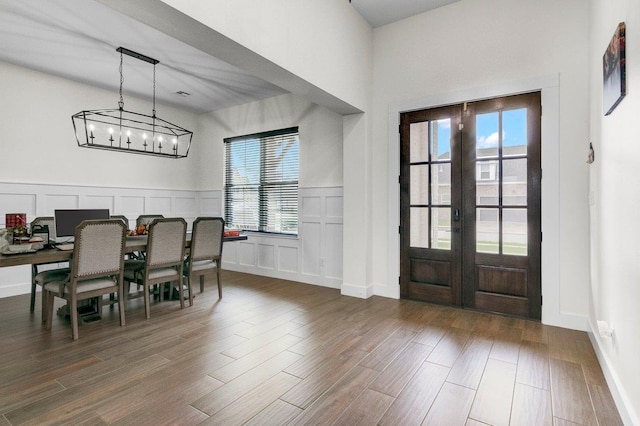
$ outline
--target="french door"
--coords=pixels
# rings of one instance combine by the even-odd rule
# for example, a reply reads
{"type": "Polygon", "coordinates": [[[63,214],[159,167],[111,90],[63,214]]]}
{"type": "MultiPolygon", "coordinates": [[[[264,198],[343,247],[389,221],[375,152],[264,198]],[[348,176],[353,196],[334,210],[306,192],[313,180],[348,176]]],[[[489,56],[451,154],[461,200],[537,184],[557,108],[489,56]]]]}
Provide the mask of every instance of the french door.
{"type": "Polygon", "coordinates": [[[405,113],[401,114],[401,152],[400,197],[401,215],[400,238],[401,246],[400,283],[401,297],[538,319],[541,313],[540,268],[541,225],[540,212],[540,92],[531,93],[405,113]]]}

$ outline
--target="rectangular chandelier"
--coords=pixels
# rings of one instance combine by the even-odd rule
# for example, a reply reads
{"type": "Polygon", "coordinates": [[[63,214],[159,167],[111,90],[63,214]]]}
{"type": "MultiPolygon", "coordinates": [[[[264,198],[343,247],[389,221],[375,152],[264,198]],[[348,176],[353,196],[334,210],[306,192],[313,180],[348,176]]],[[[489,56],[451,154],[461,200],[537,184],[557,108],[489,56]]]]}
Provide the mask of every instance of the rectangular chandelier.
{"type": "Polygon", "coordinates": [[[187,157],[192,140],[193,132],[171,123],[156,116],[155,103],[155,65],[160,61],[119,46],[117,50],[120,54],[120,100],[118,104],[118,109],[109,109],[80,111],[72,116],[74,129],[78,146],[83,147],[175,158],[182,158],[187,157]],[[153,64],[153,109],[151,115],[125,110],[122,92],[123,80],[123,53],[149,63],[153,64]]]}

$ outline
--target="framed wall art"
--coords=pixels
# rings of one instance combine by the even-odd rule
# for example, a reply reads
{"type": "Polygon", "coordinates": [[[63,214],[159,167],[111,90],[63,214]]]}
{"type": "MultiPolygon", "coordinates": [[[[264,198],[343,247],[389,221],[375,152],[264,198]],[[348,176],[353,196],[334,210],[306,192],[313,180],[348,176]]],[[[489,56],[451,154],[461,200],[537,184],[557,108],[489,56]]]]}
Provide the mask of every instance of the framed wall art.
{"type": "Polygon", "coordinates": [[[620,22],[603,56],[603,109],[605,115],[609,115],[625,96],[626,92],[625,48],[625,22],[620,22]]]}

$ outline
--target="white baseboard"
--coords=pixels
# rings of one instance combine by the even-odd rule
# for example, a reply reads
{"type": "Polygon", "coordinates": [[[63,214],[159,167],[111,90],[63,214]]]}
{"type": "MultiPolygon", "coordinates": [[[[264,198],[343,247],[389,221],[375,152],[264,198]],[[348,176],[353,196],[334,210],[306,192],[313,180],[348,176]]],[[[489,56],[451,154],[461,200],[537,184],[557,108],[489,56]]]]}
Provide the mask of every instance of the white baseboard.
{"type": "MultiPolygon", "coordinates": [[[[15,296],[25,294],[31,294],[31,283],[16,283],[18,284],[13,284],[6,286],[0,287],[0,298],[15,296]]],[[[39,288],[36,290],[39,291],[39,288]]]]}
{"type": "Polygon", "coordinates": [[[552,317],[549,315],[545,316],[543,313],[542,323],[547,325],[587,332],[590,330],[587,317],[582,315],[562,313],[562,312],[552,317]]]}
{"type": "Polygon", "coordinates": [[[608,357],[603,349],[603,345],[598,333],[597,328],[589,321],[589,329],[588,334],[606,380],[608,386],[620,415],[625,425],[640,425],[640,418],[634,409],[633,405],[630,401],[628,396],[620,382],[619,378],[608,357]]]}
{"type": "Polygon", "coordinates": [[[359,298],[366,299],[374,295],[374,287],[370,285],[366,287],[363,286],[353,285],[347,283],[343,283],[341,287],[341,294],[347,296],[359,298]]]}
{"type": "Polygon", "coordinates": [[[319,279],[311,275],[307,276],[293,272],[280,271],[272,269],[260,268],[250,265],[243,265],[230,262],[226,264],[223,260],[222,267],[223,269],[232,271],[281,279],[293,281],[325,287],[339,289],[340,287],[336,282],[319,279]]]}

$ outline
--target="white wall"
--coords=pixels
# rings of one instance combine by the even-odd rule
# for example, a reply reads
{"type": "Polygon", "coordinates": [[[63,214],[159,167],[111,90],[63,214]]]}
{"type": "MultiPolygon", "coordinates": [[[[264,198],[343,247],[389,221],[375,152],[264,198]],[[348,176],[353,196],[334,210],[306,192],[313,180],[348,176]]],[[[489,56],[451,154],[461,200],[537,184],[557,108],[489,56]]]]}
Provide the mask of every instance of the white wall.
{"type": "Polygon", "coordinates": [[[225,138],[296,126],[299,126],[300,154],[300,173],[299,186],[304,187],[323,187],[342,186],[343,181],[342,152],[342,116],[290,93],[261,101],[254,102],[201,115],[199,119],[202,138],[198,172],[199,189],[223,189],[224,147],[222,142],[225,138]]]}
{"type": "MultiPolygon", "coordinates": [[[[584,155],[588,140],[588,97],[587,58],[588,36],[588,4],[580,0],[513,1],[509,0],[463,0],[457,3],[374,30],[374,73],[373,144],[372,169],[377,171],[372,177],[374,217],[371,229],[396,229],[398,224],[388,213],[388,187],[397,177],[389,174],[388,151],[395,130],[388,127],[388,114],[396,105],[411,104],[418,108],[421,98],[454,98],[446,94],[465,92],[478,93],[478,88],[504,86],[512,82],[559,74],[560,87],[559,116],[559,146],[548,147],[557,151],[560,177],[558,190],[545,193],[559,195],[559,247],[554,247],[561,255],[557,292],[559,325],[585,329],[589,278],[587,170],[584,155]]],[[[391,280],[389,272],[397,267],[393,261],[397,247],[387,233],[372,232],[372,267],[373,284],[377,294],[393,294],[397,289],[397,279],[391,280]]],[[[545,199],[544,185],[549,185],[543,172],[543,205],[557,201],[545,199]]],[[[550,228],[543,221],[543,231],[550,228]]]]}
{"type": "MultiPolygon", "coordinates": [[[[169,159],[92,149],[79,148],[74,133],[71,116],[81,110],[117,108],[118,94],[6,63],[0,62],[2,97],[0,104],[0,126],[2,133],[0,140],[0,150],[2,157],[0,168],[0,182],[72,184],[142,188],[191,189],[197,173],[194,166],[200,147],[199,137],[196,132],[190,156],[185,159],[169,159]]],[[[195,132],[198,118],[193,114],[173,108],[157,105],[157,115],[195,132]]],[[[124,95],[125,109],[150,113],[152,108],[150,104],[124,95]]]]}
{"type": "Polygon", "coordinates": [[[589,166],[590,193],[593,201],[590,207],[591,257],[591,286],[589,305],[589,322],[593,333],[592,337],[614,396],[628,408],[625,424],[640,424],[640,370],[637,365],[640,351],[640,249],[637,241],[640,234],[640,223],[636,220],[640,205],[640,196],[637,189],[640,185],[640,171],[638,164],[640,149],[636,126],[640,104],[637,89],[640,85],[640,70],[637,59],[640,59],[640,29],[640,3],[634,0],[591,0],[591,33],[589,63],[590,75],[590,138],[595,148],[595,162],[589,166]],[[626,22],[627,95],[609,117],[603,115],[602,94],[602,57],[619,22],[626,22]],[[597,321],[606,321],[614,331],[614,339],[602,339],[598,333],[597,321]]]}
{"type": "Polygon", "coordinates": [[[370,75],[371,29],[364,19],[344,0],[299,0],[295,1],[277,0],[255,2],[241,2],[234,0],[212,0],[204,2],[197,2],[186,0],[162,0],[167,4],[202,23],[319,88],[363,110],[368,106],[370,87],[370,75]]]}

